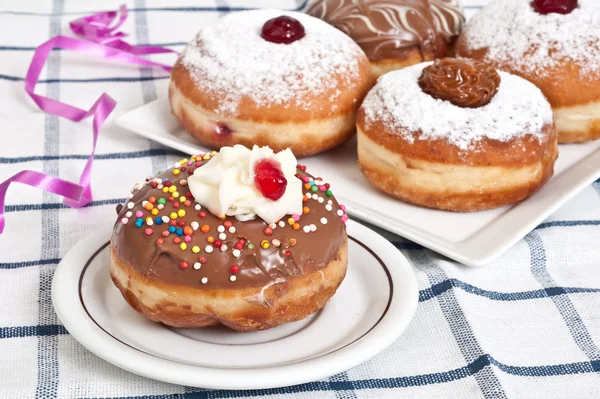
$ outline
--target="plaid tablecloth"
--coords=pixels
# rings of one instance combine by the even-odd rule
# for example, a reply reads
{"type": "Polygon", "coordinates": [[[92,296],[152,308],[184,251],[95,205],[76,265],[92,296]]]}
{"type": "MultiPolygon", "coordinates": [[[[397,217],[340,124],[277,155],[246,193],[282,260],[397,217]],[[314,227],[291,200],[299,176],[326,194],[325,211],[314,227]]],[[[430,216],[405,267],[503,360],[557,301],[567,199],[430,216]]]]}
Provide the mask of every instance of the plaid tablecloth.
{"type": "MultiPolygon", "coordinates": [[[[386,235],[414,264],[420,284],[420,303],[414,321],[399,340],[372,361],[325,380],[293,387],[256,391],[208,391],[156,382],[119,369],[94,356],[75,341],[58,321],[49,297],[52,275],[62,256],[80,239],[114,217],[114,209],[130,188],[131,183],[166,167],[181,155],[118,128],[109,120],[102,132],[93,173],[94,201],[81,211],[64,206],[59,197],[29,187],[12,185],[8,198],[6,231],[0,238],[0,398],[88,398],[111,397],[146,398],[244,398],[249,397],[302,398],[600,398],[600,182],[590,186],[522,240],[505,255],[486,268],[470,269],[393,235],[386,235]]],[[[38,170],[76,182],[91,148],[91,120],[77,124],[41,113],[25,93],[23,79],[35,47],[60,32],[68,34],[68,21],[104,9],[117,9],[122,0],[51,0],[43,1],[2,1],[0,14],[0,182],[21,169],[38,170]]],[[[89,107],[102,91],[119,101],[113,117],[165,94],[169,78],[162,70],[135,67],[92,59],[65,51],[53,52],[37,91],[83,108],[89,107]]],[[[261,6],[299,9],[303,0],[129,0],[130,17],[123,30],[131,33],[130,42],[181,48],[203,24],[233,9],[261,6]]],[[[477,10],[478,0],[465,1],[469,15],[477,10]]]]}

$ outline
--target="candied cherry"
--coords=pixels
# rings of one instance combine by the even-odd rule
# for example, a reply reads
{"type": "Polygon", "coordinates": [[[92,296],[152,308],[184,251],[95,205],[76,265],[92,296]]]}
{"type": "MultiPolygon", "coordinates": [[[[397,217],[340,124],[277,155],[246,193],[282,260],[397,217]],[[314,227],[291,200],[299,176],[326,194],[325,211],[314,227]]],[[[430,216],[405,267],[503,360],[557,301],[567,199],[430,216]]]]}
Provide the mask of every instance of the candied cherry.
{"type": "Polygon", "coordinates": [[[260,36],[267,41],[279,44],[289,44],[302,38],[305,36],[305,30],[302,24],[297,20],[288,16],[282,16],[268,20],[263,26],[260,36]]]}
{"type": "Polygon", "coordinates": [[[532,4],[534,8],[538,13],[543,14],[557,13],[562,14],[568,14],[574,10],[578,5],[578,0],[533,0],[532,4]]]}
{"type": "Polygon", "coordinates": [[[287,180],[285,178],[278,162],[273,160],[265,159],[256,162],[254,169],[255,173],[254,182],[256,187],[261,193],[265,197],[271,200],[276,201],[282,197],[285,192],[287,184],[287,180]]]}

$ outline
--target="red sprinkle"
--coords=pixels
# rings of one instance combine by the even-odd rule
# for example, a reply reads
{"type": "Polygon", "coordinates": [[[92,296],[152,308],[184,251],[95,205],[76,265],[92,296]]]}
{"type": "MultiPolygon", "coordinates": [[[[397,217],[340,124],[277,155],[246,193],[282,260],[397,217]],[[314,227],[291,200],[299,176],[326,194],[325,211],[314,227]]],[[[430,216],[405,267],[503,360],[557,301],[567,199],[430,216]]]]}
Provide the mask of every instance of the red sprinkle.
{"type": "Polygon", "coordinates": [[[243,245],[247,244],[246,243],[246,240],[244,238],[240,238],[238,242],[242,244],[243,245]]]}
{"type": "Polygon", "coordinates": [[[237,265],[233,265],[230,270],[231,273],[234,274],[238,273],[239,271],[239,267],[237,265]]]}
{"type": "Polygon", "coordinates": [[[205,212],[201,212],[197,215],[199,215],[199,217],[204,218],[206,218],[206,214],[205,212]]]}
{"type": "Polygon", "coordinates": [[[148,236],[153,234],[153,230],[150,228],[148,228],[145,230],[145,234],[148,235],[148,236]]]}
{"type": "Polygon", "coordinates": [[[330,184],[329,183],[325,183],[325,186],[328,190],[330,188],[330,184]]]}
{"type": "Polygon", "coordinates": [[[188,172],[190,175],[194,173],[195,169],[191,167],[188,169],[188,172]]]}
{"type": "Polygon", "coordinates": [[[158,245],[159,243],[159,245],[164,243],[164,240],[162,238],[158,238],[156,242],[158,245]]]}
{"type": "Polygon", "coordinates": [[[168,237],[170,234],[168,230],[166,230],[161,233],[163,237],[168,237]]]}
{"type": "Polygon", "coordinates": [[[287,257],[291,256],[291,252],[290,251],[286,251],[285,254],[286,258],[287,257]]]}
{"type": "Polygon", "coordinates": [[[175,244],[179,244],[181,241],[182,240],[178,237],[175,237],[173,241],[175,244]]]}
{"type": "Polygon", "coordinates": [[[242,244],[242,243],[238,241],[234,246],[234,249],[241,250],[243,249],[244,244],[242,244]]]}
{"type": "Polygon", "coordinates": [[[174,200],[174,199],[172,196],[168,198],[169,203],[170,202],[173,202],[174,200]]]}
{"type": "Polygon", "coordinates": [[[178,224],[179,226],[184,227],[185,226],[185,222],[183,221],[179,221],[178,224]]]}
{"type": "Polygon", "coordinates": [[[185,171],[188,169],[184,166],[183,165],[180,169],[180,171],[184,172],[185,171]]]}
{"type": "Polygon", "coordinates": [[[197,162],[196,161],[195,166],[198,167],[202,166],[202,163],[201,162],[197,162]]]}
{"type": "Polygon", "coordinates": [[[174,202],[173,206],[174,208],[178,208],[180,207],[180,203],[178,202],[174,202]]]}
{"type": "Polygon", "coordinates": [[[221,240],[216,240],[214,243],[214,247],[216,248],[220,248],[222,245],[222,244],[221,240]]]}
{"type": "Polygon", "coordinates": [[[200,258],[199,256],[199,262],[202,264],[206,263],[207,259],[205,257],[201,256],[200,258]]]}
{"type": "Polygon", "coordinates": [[[168,181],[163,182],[163,186],[168,187],[172,185],[170,184],[172,184],[170,180],[166,180],[168,181]]]}
{"type": "Polygon", "coordinates": [[[151,185],[152,188],[155,188],[159,185],[155,182],[152,182],[151,185]]]}
{"type": "Polygon", "coordinates": [[[264,234],[269,236],[273,234],[273,232],[272,228],[268,227],[267,226],[264,230],[264,234]]]}
{"type": "Polygon", "coordinates": [[[189,206],[191,205],[191,201],[190,200],[186,200],[184,203],[185,206],[189,206]]]}
{"type": "Polygon", "coordinates": [[[148,200],[149,202],[153,204],[156,203],[156,198],[154,197],[150,197],[148,200]]]}
{"type": "Polygon", "coordinates": [[[187,269],[189,266],[190,265],[186,262],[184,261],[183,260],[180,264],[181,269],[187,269]]]}
{"type": "Polygon", "coordinates": [[[232,222],[230,221],[226,221],[223,223],[224,227],[228,228],[232,226],[232,222]]]}
{"type": "Polygon", "coordinates": [[[168,223],[172,226],[176,226],[177,224],[176,220],[172,220],[168,223]]]}

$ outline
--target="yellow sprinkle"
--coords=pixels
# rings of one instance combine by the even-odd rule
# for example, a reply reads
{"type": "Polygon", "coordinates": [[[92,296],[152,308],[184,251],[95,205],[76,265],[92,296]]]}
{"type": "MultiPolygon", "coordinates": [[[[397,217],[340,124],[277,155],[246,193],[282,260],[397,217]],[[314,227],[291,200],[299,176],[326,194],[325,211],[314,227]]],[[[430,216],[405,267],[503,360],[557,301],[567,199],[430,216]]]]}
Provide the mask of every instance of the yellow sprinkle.
{"type": "Polygon", "coordinates": [[[212,151],[211,154],[211,156],[213,156],[217,155],[217,151],[212,151]]]}
{"type": "Polygon", "coordinates": [[[176,219],[178,215],[176,214],[178,213],[173,212],[170,214],[170,218],[172,219],[176,219]]]}
{"type": "Polygon", "coordinates": [[[183,165],[188,162],[188,159],[184,159],[179,162],[182,166],[183,165]]]}
{"type": "Polygon", "coordinates": [[[169,188],[167,187],[163,187],[162,191],[165,193],[167,193],[169,190],[169,188]]]}
{"type": "Polygon", "coordinates": [[[175,192],[177,188],[174,186],[170,186],[168,189],[169,192],[171,193],[175,192]]]}
{"type": "Polygon", "coordinates": [[[287,224],[294,225],[296,223],[295,219],[290,217],[291,218],[288,218],[287,222],[289,223],[287,224]]]}
{"type": "Polygon", "coordinates": [[[199,253],[200,251],[200,247],[198,246],[193,246],[192,248],[192,252],[195,253],[199,253]]]}
{"type": "Polygon", "coordinates": [[[208,154],[206,154],[203,156],[203,160],[208,160],[210,159],[210,155],[208,154]]]}
{"type": "Polygon", "coordinates": [[[191,160],[194,161],[196,160],[196,156],[191,156],[191,160]]]}
{"type": "Polygon", "coordinates": [[[187,244],[184,242],[180,244],[180,249],[182,250],[186,250],[187,248],[187,244]]]}
{"type": "Polygon", "coordinates": [[[174,191],[171,195],[175,198],[179,197],[180,194],[176,191],[174,191]]]}
{"type": "Polygon", "coordinates": [[[180,217],[184,217],[186,215],[186,211],[182,209],[180,209],[179,211],[178,209],[177,215],[180,217]]]}
{"type": "Polygon", "coordinates": [[[150,219],[151,220],[153,219],[150,217],[146,217],[145,221],[146,220],[147,223],[150,219]]]}
{"type": "Polygon", "coordinates": [[[154,214],[155,216],[158,215],[159,211],[157,208],[154,208],[154,210],[153,208],[151,212],[153,216],[154,214]]]}
{"type": "Polygon", "coordinates": [[[180,173],[179,169],[174,169],[173,172],[174,175],[178,175],[180,173]]]}
{"type": "Polygon", "coordinates": [[[270,245],[268,241],[266,240],[262,240],[260,245],[261,245],[262,248],[265,249],[269,248],[270,245]]]}
{"type": "Polygon", "coordinates": [[[179,199],[180,202],[184,202],[188,199],[184,196],[181,196],[179,199]]]}

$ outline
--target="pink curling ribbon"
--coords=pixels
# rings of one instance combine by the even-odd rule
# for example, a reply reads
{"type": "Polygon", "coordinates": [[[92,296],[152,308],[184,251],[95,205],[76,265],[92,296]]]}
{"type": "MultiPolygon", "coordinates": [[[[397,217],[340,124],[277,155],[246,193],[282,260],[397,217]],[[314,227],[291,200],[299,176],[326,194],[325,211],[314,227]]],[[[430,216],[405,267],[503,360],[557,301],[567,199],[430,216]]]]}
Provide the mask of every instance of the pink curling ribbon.
{"type": "Polygon", "coordinates": [[[85,38],[85,40],[62,36],[56,36],[38,47],[35,52],[25,79],[25,90],[42,111],[77,122],[93,116],[93,143],[92,150],[77,184],[39,172],[26,170],[18,173],[0,184],[0,233],[3,232],[5,224],[4,207],[7,190],[11,183],[16,182],[39,188],[65,197],[64,203],[75,208],[83,207],[92,201],[91,174],[95,151],[100,129],[107,118],[116,106],[116,102],[104,92],[89,110],[83,110],[50,98],[35,94],[34,90],[43,67],[51,51],[55,48],[70,50],[94,57],[122,62],[135,65],[156,66],[170,73],[171,66],[142,58],[138,55],[175,52],[173,50],[152,46],[132,46],[120,39],[127,35],[117,30],[127,18],[127,9],[121,5],[120,16],[114,26],[110,26],[117,17],[117,12],[103,12],[73,21],[70,25],[73,32],[85,38]]]}

